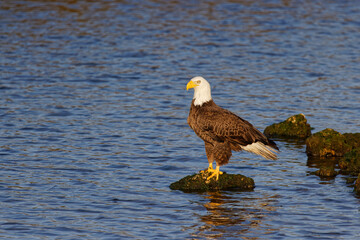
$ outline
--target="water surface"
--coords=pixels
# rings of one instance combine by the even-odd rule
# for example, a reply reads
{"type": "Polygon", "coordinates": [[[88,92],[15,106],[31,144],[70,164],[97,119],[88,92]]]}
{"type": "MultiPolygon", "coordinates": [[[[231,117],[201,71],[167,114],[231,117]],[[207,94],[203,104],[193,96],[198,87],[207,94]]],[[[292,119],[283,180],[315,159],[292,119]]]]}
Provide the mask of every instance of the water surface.
{"type": "Polygon", "coordinates": [[[360,132],[360,81],[359,74],[360,4],[355,1],[212,1],[179,3],[175,1],[99,1],[4,1],[0,7],[0,53],[0,237],[6,239],[263,239],[355,239],[360,237],[360,223],[359,200],[346,183],[346,176],[325,180],[311,174],[320,164],[316,161],[308,160],[303,142],[277,140],[281,153],[278,161],[269,161],[248,153],[236,153],[223,170],[232,173],[240,173],[255,179],[255,191],[188,194],[168,189],[169,183],[208,167],[203,144],[187,125],[186,120],[193,93],[184,89],[191,76],[201,75],[211,82],[214,100],[252,123],[262,131],[266,126],[303,112],[316,132],[329,127],[341,132],[360,132]]]}

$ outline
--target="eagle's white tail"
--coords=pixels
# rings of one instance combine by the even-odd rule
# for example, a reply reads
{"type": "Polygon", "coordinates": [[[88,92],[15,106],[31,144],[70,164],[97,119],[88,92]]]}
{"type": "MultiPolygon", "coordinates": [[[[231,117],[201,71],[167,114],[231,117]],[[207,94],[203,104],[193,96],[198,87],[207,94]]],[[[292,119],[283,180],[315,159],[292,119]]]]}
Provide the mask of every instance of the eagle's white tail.
{"type": "Polygon", "coordinates": [[[277,158],[276,152],[277,153],[279,152],[275,149],[262,143],[263,142],[256,142],[245,146],[241,146],[243,150],[254,153],[258,155],[260,155],[267,159],[276,160],[277,158]]]}

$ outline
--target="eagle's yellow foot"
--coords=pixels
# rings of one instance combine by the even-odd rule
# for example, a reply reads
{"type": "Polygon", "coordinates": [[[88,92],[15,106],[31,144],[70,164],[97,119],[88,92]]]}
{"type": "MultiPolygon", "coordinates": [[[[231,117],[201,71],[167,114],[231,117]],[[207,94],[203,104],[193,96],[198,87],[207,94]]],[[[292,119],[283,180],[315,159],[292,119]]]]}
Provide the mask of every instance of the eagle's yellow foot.
{"type": "Polygon", "coordinates": [[[212,163],[209,163],[209,166],[207,170],[203,170],[199,172],[201,173],[205,173],[206,171],[211,172],[215,171],[213,168],[213,167],[212,163]]]}
{"type": "Polygon", "coordinates": [[[220,166],[216,166],[216,167],[215,171],[214,169],[210,170],[212,171],[208,170],[210,172],[214,172],[206,179],[209,180],[214,177],[216,176],[216,181],[218,181],[219,175],[223,174],[224,173],[219,170],[220,166]]]}

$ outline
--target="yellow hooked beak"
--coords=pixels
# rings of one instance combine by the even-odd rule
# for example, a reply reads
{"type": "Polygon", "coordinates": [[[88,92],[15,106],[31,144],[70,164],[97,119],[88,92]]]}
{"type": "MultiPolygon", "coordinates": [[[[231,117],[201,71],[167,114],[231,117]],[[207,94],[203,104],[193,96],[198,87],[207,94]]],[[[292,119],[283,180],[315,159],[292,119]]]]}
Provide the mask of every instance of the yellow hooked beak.
{"type": "Polygon", "coordinates": [[[199,86],[191,80],[187,83],[186,90],[196,87],[197,86],[199,86]]]}

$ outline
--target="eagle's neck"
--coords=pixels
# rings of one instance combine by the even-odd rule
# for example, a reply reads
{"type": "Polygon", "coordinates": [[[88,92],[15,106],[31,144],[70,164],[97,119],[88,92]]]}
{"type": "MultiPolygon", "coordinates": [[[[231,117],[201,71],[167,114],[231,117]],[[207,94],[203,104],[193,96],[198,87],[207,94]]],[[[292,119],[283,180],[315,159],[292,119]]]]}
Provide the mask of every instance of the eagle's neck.
{"type": "Polygon", "coordinates": [[[194,89],[194,98],[193,96],[194,101],[194,105],[197,106],[201,106],[205,103],[210,101],[211,99],[212,101],[211,92],[210,86],[205,85],[205,86],[200,87],[202,88],[196,87],[194,89]]]}

